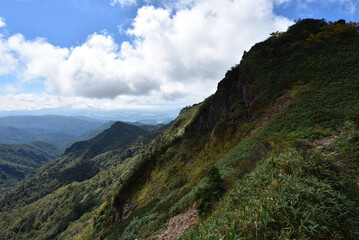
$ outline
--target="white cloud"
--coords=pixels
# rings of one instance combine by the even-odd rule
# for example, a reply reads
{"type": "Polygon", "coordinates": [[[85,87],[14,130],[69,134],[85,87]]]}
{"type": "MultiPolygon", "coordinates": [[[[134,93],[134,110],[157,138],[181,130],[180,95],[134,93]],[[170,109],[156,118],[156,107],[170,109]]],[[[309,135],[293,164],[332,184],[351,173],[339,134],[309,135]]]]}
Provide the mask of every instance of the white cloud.
{"type": "Polygon", "coordinates": [[[135,0],[111,0],[111,5],[113,5],[120,4],[123,8],[123,6],[137,4],[137,1],[135,0]]]}
{"type": "MultiPolygon", "coordinates": [[[[3,39],[3,35],[0,34],[0,75],[8,74],[16,69],[17,61],[17,60],[13,55],[8,45],[6,40],[3,39]]],[[[3,18],[1,16],[0,18],[0,28],[6,26],[6,24],[3,18]]]]}
{"type": "Polygon", "coordinates": [[[1,16],[0,18],[0,28],[3,27],[7,26],[6,25],[6,24],[3,18],[1,16]]]}
{"type": "Polygon", "coordinates": [[[270,32],[285,30],[292,22],[273,13],[273,1],[269,0],[250,1],[246,0],[184,0],[176,4],[175,8],[166,9],[149,6],[145,6],[139,9],[131,28],[126,31],[134,41],[118,45],[110,35],[106,33],[90,35],[84,44],[69,49],[57,47],[50,44],[43,39],[27,40],[20,34],[6,38],[0,37],[0,55],[9,54],[7,62],[0,58],[0,74],[15,72],[22,81],[29,81],[33,79],[44,78],[48,89],[55,94],[72,97],[76,96],[102,98],[113,98],[135,103],[157,103],[167,101],[199,101],[214,92],[218,82],[224,75],[227,69],[238,63],[244,50],[248,50],[253,44],[266,38],[270,32]]]}
{"type": "Polygon", "coordinates": [[[62,75],[61,69],[61,65],[65,62],[67,57],[69,53],[69,49],[56,47],[48,43],[43,39],[39,38],[33,41],[27,41],[22,34],[17,34],[10,37],[6,40],[6,44],[9,50],[13,53],[13,57],[17,59],[17,67],[19,71],[19,78],[23,81],[30,81],[37,78],[45,78],[49,80],[57,78],[62,75]]]}
{"type": "Polygon", "coordinates": [[[129,109],[154,109],[157,107],[145,104],[132,103],[131,100],[125,97],[118,97],[114,99],[98,99],[94,98],[74,97],[70,97],[56,96],[44,93],[40,94],[14,94],[0,95],[0,111],[17,111],[30,110],[51,109],[64,108],[81,110],[96,109],[104,111],[114,110],[129,109]]]}
{"type": "Polygon", "coordinates": [[[15,70],[17,66],[18,60],[11,51],[6,40],[2,39],[0,34],[0,75],[3,75],[8,74],[14,71],[16,71],[15,70]]]}

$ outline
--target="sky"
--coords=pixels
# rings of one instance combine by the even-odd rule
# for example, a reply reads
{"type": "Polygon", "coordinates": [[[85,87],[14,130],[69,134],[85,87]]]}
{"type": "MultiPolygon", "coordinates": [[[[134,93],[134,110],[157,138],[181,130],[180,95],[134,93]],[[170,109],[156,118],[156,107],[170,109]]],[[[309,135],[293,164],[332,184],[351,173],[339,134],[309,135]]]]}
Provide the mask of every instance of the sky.
{"type": "Polygon", "coordinates": [[[26,113],[43,112],[59,113],[90,112],[113,113],[117,111],[131,110],[150,112],[168,111],[177,112],[180,108],[200,102],[215,92],[218,83],[229,69],[240,62],[242,54],[257,42],[265,40],[273,32],[286,30],[296,19],[311,18],[324,18],[329,21],[341,19],[359,22],[359,0],[166,0],[0,0],[0,113],[4,115],[16,112],[26,113]]]}

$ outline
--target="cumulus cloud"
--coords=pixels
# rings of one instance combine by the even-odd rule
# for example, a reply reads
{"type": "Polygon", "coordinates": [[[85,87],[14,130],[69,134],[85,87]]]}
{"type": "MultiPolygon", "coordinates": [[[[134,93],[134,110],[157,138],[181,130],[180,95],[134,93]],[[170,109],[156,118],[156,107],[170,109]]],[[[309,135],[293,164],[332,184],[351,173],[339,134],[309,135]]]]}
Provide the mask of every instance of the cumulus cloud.
{"type": "MultiPolygon", "coordinates": [[[[90,35],[85,43],[79,46],[68,49],[54,46],[42,39],[28,40],[19,34],[6,38],[0,38],[0,53],[2,57],[8,55],[8,60],[0,59],[0,75],[16,69],[17,74],[22,81],[30,81],[34,79],[43,78],[49,91],[62,96],[76,96],[102,98],[110,98],[125,97],[134,101],[154,102],[184,100],[198,101],[213,93],[218,82],[224,75],[226,70],[238,63],[244,50],[248,50],[253,44],[266,38],[270,32],[285,30],[292,22],[283,17],[277,16],[273,13],[273,0],[250,1],[246,0],[184,0],[169,8],[156,8],[152,6],[145,6],[139,9],[131,27],[125,31],[133,41],[117,44],[111,36],[106,33],[90,35]]],[[[117,0],[118,3],[125,2],[117,0]]]]}
{"type": "MultiPolygon", "coordinates": [[[[11,51],[6,40],[2,38],[4,37],[0,34],[0,57],[1,55],[0,62],[0,75],[8,74],[9,73],[15,70],[17,65],[17,60],[11,51]]],[[[6,26],[6,24],[3,18],[1,16],[0,18],[0,28],[6,26]]]]}
{"type": "Polygon", "coordinates": [[[12,55],[16,60],[17,68],[20,79],[25,82],[30,81],[37,78],[56,79],[62,75],[61,69],[61,65],[65,62],[67,57],[69,54],[69,49],[56,47],[47,42],[43,39],[39,38],[33,41],[29,41],[25,39],[23,35],[17,34],[10,37],[6,41],[7,49],[11,51],[12,55]]]}

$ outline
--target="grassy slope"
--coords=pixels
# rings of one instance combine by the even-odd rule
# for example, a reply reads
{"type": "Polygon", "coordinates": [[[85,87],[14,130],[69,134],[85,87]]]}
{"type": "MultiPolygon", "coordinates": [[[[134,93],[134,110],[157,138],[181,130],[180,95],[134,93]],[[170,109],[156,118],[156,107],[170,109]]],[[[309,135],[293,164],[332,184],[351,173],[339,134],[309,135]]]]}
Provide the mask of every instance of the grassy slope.
{"type": "MultiPolygon", "coordinates": [[[[260,146],[264,140],[275,142],[283,139],[295,144],[298,150],[284,148],[261,162],[252,173],[241,179],[237,180],[232,189],[218,206],[214,214],[199,226],[185,235],[184,239],[235,239],[243,237],[247,239],[279,238],[328,239],[332,238],[347,239],[358,239],[357,227],[359,222],[358,215],[358,189],[352,178],[345,171],[357,172],[358,163],[354,156],[358,156],[358,133],[355,127],[351,134],[341,138],[329,153],[308,151],[306,143],[332,135],[339,135],[346,120],[357,120],[359,99],[358,91],[359,73],[355,67],[359,62],[357,55],[359,39],[356,33],[353,37],[339,37],[334,33],[326,39],[327,43],[321,47],[305,39],[301,44],[309,49],[295,52],[288,58],[280,60],[278,67],[272,64],[273,71],[265,72],[266,64],[255,66],[245,66],[245,61],[249,61],[251,52],[243,59],[244,67],[252,68],[252,77],[274,83],[282,78],[290,82],[298,79],[292,89],[293,102],[273,120],[249,139],[244,140],[216,164],[224,176],[243,171],[243,167],[251,166],[251,150],[255,146],[260,146]],[[338,165],[338,159],[347,163],[338,165]],[[300,60],[293,61],[293,54],[300,60]],[[339,154],[332,154],[338,150],[339,154]]],[[[263,93],[263,99],[267,98],[263,93]]]]}
{"type": "Polygon", "coordinates": [[[182,239],[295,239],[358,239],[359,211],[359,193],[358,188],[352,177],[344,171],[342,166],[326,153],[315,151],[298,150],[294,148],[285,147],[281,149],[277,149],[267,158],[262,161],[253,172],[238,180],[226,197],[218,204],[214,213],[207,219],[185,234],[182,239]]]}

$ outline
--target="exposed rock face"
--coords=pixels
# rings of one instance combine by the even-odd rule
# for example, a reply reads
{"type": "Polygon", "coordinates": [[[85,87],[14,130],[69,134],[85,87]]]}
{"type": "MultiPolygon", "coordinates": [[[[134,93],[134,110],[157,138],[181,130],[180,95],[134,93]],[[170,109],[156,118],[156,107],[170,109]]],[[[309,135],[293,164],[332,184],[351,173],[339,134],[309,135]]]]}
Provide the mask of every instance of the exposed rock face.
{"type": "Polygon", "coordinates": [[[253,121],[253,116],[252,111],[250,108],[250,104],[253,99],[249,92],[245,79],[241,78],[240,75],[239,66],[236,66],[231,70],[227,72],[225,77],[218,85],[216,93],[207,99],[201,109],[199,113],[190,125],[186,128],[186,136],[189,137],[194,133],[199,132],[203,134],[211,132],[214,127],[219,119],[225,115],[229,115],[237,109],[239,105],[243,108],[245,108],[247,113],[246,117],[248,121],[253,121]]]}
{"type": "Polygon", "coordinates": [[[135,204],[133,200],[132,199],[128,199],[126,203],[118,210],[116,214],[115,221],[116,223],[120,223],[127,219],[130,215],[131,211],[135,208],[135,204]]]}
{"type": "Polygon", "coordinates": [[[252,102],[253,98],[249,93],[247,85],[245,81],[244,80],[240,80],[239,82],[240,86],[239,87],[242,91],[242,95],[240,97],[244,102],[245,105],[247,109],[247,114],[249,122],[254,120],[253,112],[251,108],[250,107],[250,103],[252,102]]]}

